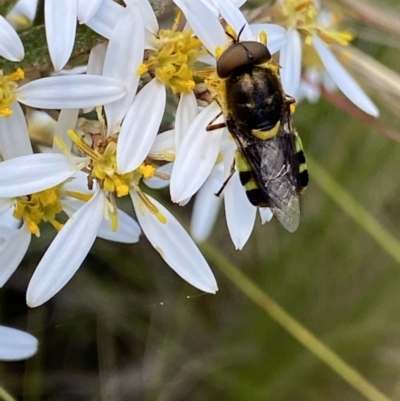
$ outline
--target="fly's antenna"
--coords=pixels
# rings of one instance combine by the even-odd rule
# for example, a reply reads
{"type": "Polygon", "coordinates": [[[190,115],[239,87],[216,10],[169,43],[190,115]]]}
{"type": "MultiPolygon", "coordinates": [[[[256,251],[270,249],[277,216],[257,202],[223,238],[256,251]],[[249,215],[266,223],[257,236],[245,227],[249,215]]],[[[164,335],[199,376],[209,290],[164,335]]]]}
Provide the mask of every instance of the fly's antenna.
{"type": "Polygon", "coordinates": [[[237,36],[238,37],[234,37],[230,32],[226,31],[225,32],[227,36],[231,38],[234,43],[238,43],[240,39],[240,37],[246,25],[245,23],[240,30],[237,36]]]}

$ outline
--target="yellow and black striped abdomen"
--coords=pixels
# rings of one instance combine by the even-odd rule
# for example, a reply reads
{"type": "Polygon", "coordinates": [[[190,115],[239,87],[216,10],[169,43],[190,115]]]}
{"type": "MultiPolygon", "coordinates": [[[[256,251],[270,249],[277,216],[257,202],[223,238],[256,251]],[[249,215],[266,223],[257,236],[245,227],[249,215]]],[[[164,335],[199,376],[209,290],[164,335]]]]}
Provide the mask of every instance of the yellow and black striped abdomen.
{"type": "Polygon", "coordinates": [[[298,134],[294,129],[293,129],[295,146],[296,156],[298,166],[297,179],[297,190],[300,194],[307,186],[309,181],[309,177],[306,162],[306,160],[301,139],[298,134]]]}
{"type": "Polygon", "coordinates": [[[251,204],[261,207],[266,207],[270,206],[268,199],[262,187],[257,181],[256,177],[254,176],[254,172],[242,154],[238,149],[235,154],[235,161],[241,183],[246,191],[246,195],[249,200],[251,204]]]}

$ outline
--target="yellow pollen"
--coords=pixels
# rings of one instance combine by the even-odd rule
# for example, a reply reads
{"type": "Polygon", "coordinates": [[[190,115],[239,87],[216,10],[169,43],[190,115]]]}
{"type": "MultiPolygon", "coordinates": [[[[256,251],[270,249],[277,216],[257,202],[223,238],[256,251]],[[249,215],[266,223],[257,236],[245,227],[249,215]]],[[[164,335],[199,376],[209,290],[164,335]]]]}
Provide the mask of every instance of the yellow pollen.
{"type": "Polygon", "coordinates": [[[156,170],[155,167],[149,164],[143,164],[139,166],[138,171],[139,173],[143,175],[143,178],[147,179],[152,178],[155,174],[156,170]]]}
{"type": "Polygon", "coordinates": [[[10,108],[6,107],[2,109],[0,109],[0,117],[9,117],[13,112],[10,108]]]}
{"type": "Polygon", "coordinates": [[[140,67],[138,68],[137,73],[138,75],[142,75],[147,72],[148,72],[149,68],[149,67],[146,63],[142,63],[140,67]]]}
{"type": "Polygon", "coordinates": [[[36,236],[40,235],[39,225],[41,221],[49,222],[57,229],[62,227],[62,225],[56,221],[56,215],[62,211],[62,206],[60,202],[61,190],[61,185],[27,196],[17,197],[16,204],[13,216],[18,219],[24,219],[30,232],[36,236]]]}
{"type": "Polygon", "coordinates": [[[33,222],[33,221],[28,218],[26,220],[28,231],[32,234],[38,237],[40,237],[40,231],[38,225],[33,222]]]}
{"type": "Polygon", "coordinates": [[[8,117],[12,114],[12,110],[11,105],[15,102],[16,98],[14,92],[18,86],[16,83],[16,81],[23,79],[25,74],[22,69],[18,68],[15,72],[8,75],[3,75],[3,71],[0,69],[0,117],[8,117]]]}
{"type": "MultiPolygon", "coordinates": [[[[174,93],[189,92],[194,86],[194,79],[193,81],[194,72],[193,67],[202,48],[202,44],[200,40],[192,35],[192,31],[187,30],[182,32],[173,30],[160,30],[158,36],[156,44],[157,50],[150,53],[146,66],[154,68],[156,77],[162,82],[170,87],[174,93]]],[[[139,72],[144,71],[143,65],[139,68],[139,72]]]]}
{"type": "Polygon", "coordinates": [[[11,81],[16,81],[21,80],[25,78],[25,74],[23,70],[20,68],[18,68],[15,72],[8,75],[8,80],[11,81]]]}

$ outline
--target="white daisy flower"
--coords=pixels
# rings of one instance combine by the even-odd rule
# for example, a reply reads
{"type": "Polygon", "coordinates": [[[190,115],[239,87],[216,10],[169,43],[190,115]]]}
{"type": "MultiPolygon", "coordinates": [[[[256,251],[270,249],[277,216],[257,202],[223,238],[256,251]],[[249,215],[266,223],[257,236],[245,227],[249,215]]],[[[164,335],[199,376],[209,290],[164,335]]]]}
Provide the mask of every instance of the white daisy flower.
{"type": "Polygon", "coordinates": [[[146,236],[168,264],[184,279],[201,290],[214,293],[217,289],[214,277],[205,260],[189,236],[174,217],[155,200],[144,194],[138,186],[140,179],[152,177],[157,172],[152,165],[144,162],[148,154],[149,138],[154,138],[159,126],[152,122],[146,126],[147,112],[150,103],[155,101],[152,96],[152,86],[160,84],[154,79],[136,96],[132,106],[124,120],[120,136],[107,136],[104,121],[99,117],[100,136],[102,139],[91,147],[72,131],[70,135],[76,147],[90,159],[85,171],[89,171],[88,181],[98,188],[94,196],[74,213],[53,241],[34,273],[27,291],[27,301],[29,306],[38,306],[58,292],[73,276],[92,246],[104,215],[108,218],[112,229],[116,230],[120,223],[120,216],[115,205],[115,199],[129,194],[131,198],[140,224],[146,236]],[[136,140],[131,144],[123,137],[128,135],[124,131],[125,126],[130,127],[131,133],[136,140]],[[125,146],[120,149],[118,146],[121,139],[125,141],[125,146]],[[127,163],[127,154],[136,161],[127,163]],[[129,165],[136,166],[133,171],[128,171],[129,165]],[[129,113],[136,115],[135,123],[129,113]],[[140,131],[141,135],[135,133],[135,129],[140,131]]]}
{"type": "Polygon", "coordinates": [[[345,32],[338,32],[331,23],[327,24],[326,14],[320,11],[313,1],[304,2],[300,0],[279,0],[275,6],[281,15],[281,22],[288,30],[288,42],[282,49],[280,55],[281,75],[283,88],[287,94],[294,96],[297,94],[300,84],[302,64],[302,56],[306,47],[311,46],[307,51],[313,50],[337,86],[344,94],[350,100],[363,111],[375,117],[379,115],[378,109],[356,82],[339,62],[329,47],[333,44],[345,46],[351,39],[351,35],[345,32]],[[302,36],[304,36],[305,47],[302,44],[302,36]]]}
{"type": "Polygon", "coordinates": [[[38,347],[38,340],[32,335],[17,329],[7,327],[3,326],[0,326],[0,361],[17,361],[29,358],[34,355],[37,351],[38,347]]]}
{"type": "MultiPolygon", "coordinates": [[[[8,156],[8,160],[0,163],[0,171],[2,175],[0,195],[0,253],[2,264],[0,271],[0,287],[3,286],[16,269],[26,253],[32,234],[40,236],[39,224],[44,221],[52,224],[58,231],[63,227],[56,218],[63,210],[67,215],[71,215],[81,206],[93,196],[93,191],[88,190],[86,175],[78,171],[89,164],[89,159],[50,153],[33,155],[31,150],[21,142],[16,147],[12,141],[3,143],[2,153],[8,156]],[[26,156],[20,156],[21,150],[27,148],[26,156]]],[[[105,221],[100,221],[100,226],[96,234],[103,238],[121,242],[132,243],[137,242],[140,232],[138,225],[128,216],[121,212],[121,224],[118,230],[112,233],[105,221]]],[[[15,135],[22,141],[26,141],[30,145],[28,136],[15,135]]],[[[71,124],[65,120],[63,124],[71,124]]]]}

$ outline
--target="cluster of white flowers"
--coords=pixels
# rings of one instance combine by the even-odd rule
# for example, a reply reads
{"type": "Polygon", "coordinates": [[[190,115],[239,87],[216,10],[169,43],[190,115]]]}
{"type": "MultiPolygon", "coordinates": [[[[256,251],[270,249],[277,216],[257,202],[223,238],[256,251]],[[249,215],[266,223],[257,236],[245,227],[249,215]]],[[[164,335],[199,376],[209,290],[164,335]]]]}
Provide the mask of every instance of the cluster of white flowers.
{"type": "MultiPolygon", "coordinates": [[[[27,304],[32,307],[41,305],[58,292],[73,276],[85,258],[97,236],[110,240],[128,243],[136,243],[142,231],[164,260],[185,280],[202,291],[216,293],[217,286],[213,273],[189,234],[166,208],[145,192],[145,186],[156,189],[170,185],[171,201],[184,205],[196,194],[191,228],[193,237],[199,241],[207,237],[212,228],[222,197],[224,201],[228,229],[236,249],[242,249],[253,230],[257,209],[248,202],[236,172],[218,199],[215,195],[229,174],[236,147],[225,127],[209,132],[205,129],[221,111],[210,95],[210,87],[217,85],[216,60],[232,40],[226,33],[240,34],[240,40],[262,41],[279,61],[283,88],[287,94],[296,97],[305,93],[307,84],[317,88],[322,64],[333,82],[350,100],[367,113],[377,117],[377,108],[341,65],[330,49],[331,44],[346,45],[350,38],[347,34],[336,32],[313,1],[297,0],[280,0],[273,6],[274,24],[248,24],[240,9],[244,0],[174,0],[178,15],[170,29],[161,29],[148,0],[124,0],[125,7],[111,0],[44,0],[44,16],[47,44],[54,70],[49,76],[18,85],[17,81],[25,79],[23,70],[0,72],[0,256],[0,286],[4,285],[23,259],[33,235],[40,236],[40,223],[49,222],[58,232],[33,274],[27,290],[27,304]],[[54,147],[40,153],[33,153],[26,117],[20,104],[36,109],[60,109],[54,131],[54,147]],[[67,74],[59,74],[70,60],[75,40],[77,22],[86,25],[106,39],[93,48],[84,70],[76,69],[67,74]],[[174,129],[159,134],[167,97],[171,93],[179,98],[174,129]],[[117,198],[130,196],[136,215],[137,221],[117,208],[117,198]],[[302,56],[306,51],[315,53],[319,62],[307,71],[302,66],[302,56]],[[58,219],[62,211],[69,217],[64,226],[58,219]]],[[[6,18],[0,17],[0,55],[10,60],[19,61],[25,56],[22,42],[12,26],[20,26],[22,17],[31,21],[36,12],[37,0],[21,0],[6,18]]],[[[273,218],[270,209],[259,209],[263,223],[273,218]]],[[[29,354],[36,346],[29,337],[29,354]]]]}

